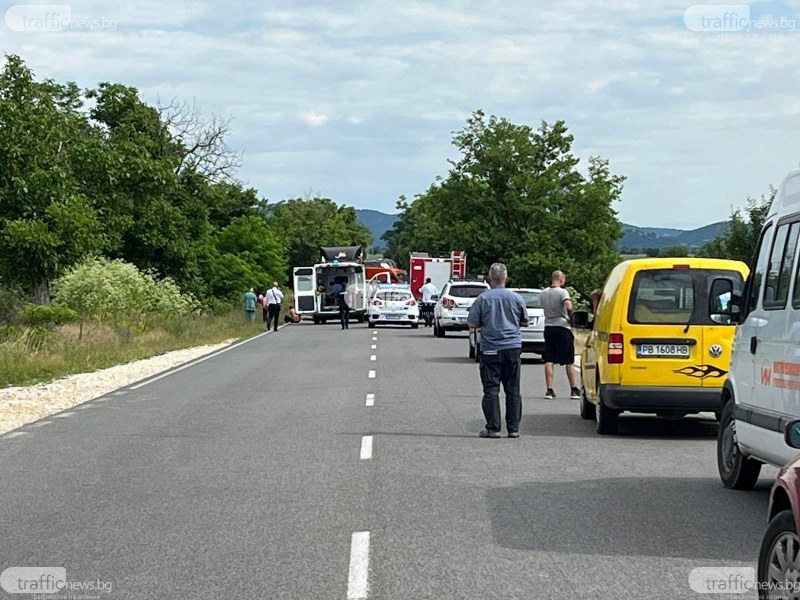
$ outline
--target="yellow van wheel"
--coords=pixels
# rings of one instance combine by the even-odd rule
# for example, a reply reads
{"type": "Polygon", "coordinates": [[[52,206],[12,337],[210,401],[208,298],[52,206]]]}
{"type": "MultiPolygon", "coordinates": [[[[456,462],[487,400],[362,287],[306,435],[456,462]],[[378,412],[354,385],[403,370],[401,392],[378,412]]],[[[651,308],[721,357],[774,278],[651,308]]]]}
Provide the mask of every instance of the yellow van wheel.
{"type": "Polygon", "coordinates": [[[619,416],[619,412],[606,406],[603,400],[602,393],[598,385],[598,398],[595,406],[596,428],[598,434],[605,435],[614,435],[618,432],[619,416]]]}
{"type": "Polygon", "coordinates": [[[588,420],[594,420],[596,417],[596,412],[595,405],[589,401],[587,397],[585,388],[582,388],[581,394],[580,407],[580,415],[583,419],[588,420]]]}

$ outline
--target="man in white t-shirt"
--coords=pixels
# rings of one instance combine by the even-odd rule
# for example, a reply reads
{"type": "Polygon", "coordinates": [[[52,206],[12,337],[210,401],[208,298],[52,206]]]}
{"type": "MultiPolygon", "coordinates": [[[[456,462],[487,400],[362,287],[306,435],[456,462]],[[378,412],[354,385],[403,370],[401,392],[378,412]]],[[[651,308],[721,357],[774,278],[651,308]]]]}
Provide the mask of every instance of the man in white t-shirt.
{"type": "Polygon", "coordinates": [[[279,288],[278,281],[273,282],[273,287],[267,291],[264,298],[264,302],[268,312],[268,318],[266,328],[268,332],[270,329],[270,324],[274,322],[274,330],[277,331],[278,327],[280,310],[283,299],[283,295],[279,288]]]}
{"type": "Polygon", "coordinates": [[[422,296],[422,302],[427,304],[423,304],[421,307],[421,315],[425,322],[425,327],[431,327],[433,320],[433,314],[432,297],[439,294],[438,290],[432,282],[431,278],[427,278],[425,284],[420,289],[422,296]]]}

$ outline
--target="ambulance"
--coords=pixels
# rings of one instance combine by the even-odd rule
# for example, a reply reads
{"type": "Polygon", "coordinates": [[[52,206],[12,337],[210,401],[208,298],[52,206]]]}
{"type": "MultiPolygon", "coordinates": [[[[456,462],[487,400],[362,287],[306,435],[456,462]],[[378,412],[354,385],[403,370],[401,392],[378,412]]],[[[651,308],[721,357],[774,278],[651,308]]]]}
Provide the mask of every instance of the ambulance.
{"type": "Polygon", "coordinates": [[[334,284],[339,283],[345,287],[345,300],[351,309],[350,316],[360,322],[365,322],[370,299],[380,283],[391,283],[391,273],[385,272],[379,273],[367,281],[365,265],[363,263],[363,250],[361,246],[321,247],[320,262],[311,266],[293,268],[294,308],[301,315],[311,315],[313,322],[317,324],[339,319],[339,310],[338,299],[333,289],[334,284]]]}

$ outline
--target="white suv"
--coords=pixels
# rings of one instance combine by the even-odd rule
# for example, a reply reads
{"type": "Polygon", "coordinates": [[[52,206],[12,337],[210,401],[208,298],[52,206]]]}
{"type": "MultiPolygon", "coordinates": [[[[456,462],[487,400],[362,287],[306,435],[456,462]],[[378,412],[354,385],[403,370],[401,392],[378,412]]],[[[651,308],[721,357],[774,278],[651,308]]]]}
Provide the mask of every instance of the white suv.
{"type": "Polygon", "coordinates": [[[723,483],[728,488],[749,489],[756,484],[762,463],[783,465],[797,455],[797,450],[786,443],[784,436],[787,425],[800,417],[800,281],[798,275],[800,241],[800,168],[789,173],[776,194],[765,220],[754,262],[741,299],[732,298],[732,319],[739,322],[735,333],[731,367],[723,389],[717,448],[718,469],[723,483]]]}
{"type": "Polygon", "coordinates": [[[455,279],[449,281],[444,287],[434,308],[434,325],[433,332],[436,337],[444,337],[447,331],[463,331],[468,329],[467,320],[469,310],[476,298],[490,287],[486,282],[479,280],[455,279]]]}

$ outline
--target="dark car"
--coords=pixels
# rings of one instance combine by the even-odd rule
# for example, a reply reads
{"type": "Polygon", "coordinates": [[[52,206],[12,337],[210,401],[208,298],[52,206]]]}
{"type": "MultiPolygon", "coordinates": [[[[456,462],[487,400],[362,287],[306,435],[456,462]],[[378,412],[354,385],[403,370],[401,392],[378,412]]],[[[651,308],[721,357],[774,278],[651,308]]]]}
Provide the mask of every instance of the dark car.
{"type": "MultiPolygon", "coordinates": [[[[800,516],[800,454],[781,469],[771,491],[769,510],[769,523],[762,542],[758,563],[759,599],[800,598],[800,533],[798,529],[800,516]]],[[[800,449],[800,421],[792,421],[785,427],[785,441],[791,447],[800,449]]]]}

